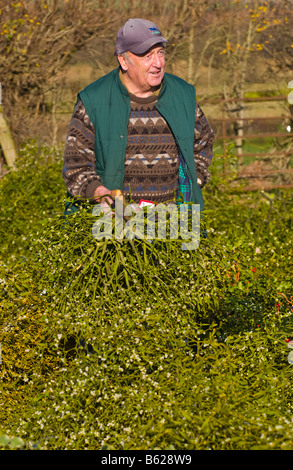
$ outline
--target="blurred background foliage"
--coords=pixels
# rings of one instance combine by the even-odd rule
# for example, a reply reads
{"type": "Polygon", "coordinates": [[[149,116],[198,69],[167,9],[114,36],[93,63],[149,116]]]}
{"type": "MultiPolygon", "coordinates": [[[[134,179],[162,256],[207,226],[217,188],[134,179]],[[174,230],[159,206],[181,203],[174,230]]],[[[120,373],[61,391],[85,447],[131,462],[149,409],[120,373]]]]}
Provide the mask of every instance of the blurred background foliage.
{"type": "Polygon", "coordinates": [[[167,52],[167,71],[178,75],[196,85],[199,99],[215,96],[241,96],[242,92],[286,89],[293,60],[292,27],[293,15],[290,1],[284,0],[275,0],[268,2],[253,0],[245,2],[226,0],[219,2],[212,0],[154,0],[144,3],[134,0],[123,2],[115,0],[41,0],[14,2],[0,1],[0,43],[2,98],[4,111],[17,144],[29,138],[39,138],[51,145],[65,140],[68,122],[78,91],[90,82],[111,70],[117,63],[113,55],[117,30],[130,17],[145,17],[156,22],[169,42],[167,52]]]}

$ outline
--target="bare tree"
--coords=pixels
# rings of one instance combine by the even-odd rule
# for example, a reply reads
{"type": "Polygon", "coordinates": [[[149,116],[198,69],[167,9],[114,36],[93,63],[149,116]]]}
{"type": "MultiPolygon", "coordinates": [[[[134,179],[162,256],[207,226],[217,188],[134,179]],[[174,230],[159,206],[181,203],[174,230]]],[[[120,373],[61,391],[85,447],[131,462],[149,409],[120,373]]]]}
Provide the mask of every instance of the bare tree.
{"type": "MultiPolygon", "coordinates": [[[[52,104],[60,97],[56,95],[56,90],[60,89],[64,67],[76,51],[83,47],[92,38],[98,35],[100,31],[110,31],[114,18],[109,13],[109,2],[96,2],[92,0],[48,0],[44,2],[40,0],[19,2],[13,3],[0,0],[0,9],[1,27],[0,36],[1,80],[3,91],[3,108],[14,135],[18,138],[29,136],[32,119],[38,116],[40,112],[47,111],[49,106],[47,98],[49,92],[53,95],[52,104]]],[[[53,130],[53,136],[53,140],[57,129],[53,130]]]]}
{"type": "MultiPolygon", "coordinates": [[[[243,101],[245,88],[248,79],[252,72],[255,72],[257,58],[261,55],[267,71],[268,65],[266,59],[273,49],[273,38],[279,41],[282,34],[281,30],[287,22],[286,17],[280,9],[281,1],[268,2],[259,0],[253,0],[249,2],[237,2],[231,3],[222,16],[222,21],[226,26],[221,26],[224,34],[223,39],[225,43],[221,51],[222,59],[222,66],[226,68],[229,78],[229,82],[224,84],[223,94],[225,98],[230,98],[226,106],[226,110],[229,116],[238,118],[234,124],[234,129],[237,137],[236,141],[237,155],[241,156],[243,147],[244,105],[243,101]],[[232,96],[235,98],[235,102],[231,101],[232,96]]],[[[280,68],[284,66],[280,64],[280,68]]]]}

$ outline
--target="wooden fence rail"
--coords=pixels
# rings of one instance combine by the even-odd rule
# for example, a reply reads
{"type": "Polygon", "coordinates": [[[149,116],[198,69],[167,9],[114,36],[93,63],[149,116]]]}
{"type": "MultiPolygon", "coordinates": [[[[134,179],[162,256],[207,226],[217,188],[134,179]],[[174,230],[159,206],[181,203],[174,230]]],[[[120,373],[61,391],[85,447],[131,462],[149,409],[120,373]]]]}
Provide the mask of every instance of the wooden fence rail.
{"type": "Polygon", "coordinates": [[[209,121],[216,131],[216,140],[221,141],[222,145],[223,170],[224,176],[229,176],[234,175],[235,180],[258,180],[258,186],[249,184],[242,187],[244,190],[257,189],[261,186],[261,181],[263,181],[263,186],[269,189],[283,187],[289,188],[293,187],[293,170],[292,166],[293,148],[293,106],[289,105],[288,110],[285,114],[277,116],[250,116],[248,109],[245,116],[243,116],[243,109],[245,109],[245,103],[270,102],[287,102],[287,96],[270,96],[272,97],[210,99],[202,100],[200,104],[216,105],[220,105],[220,111],[216,111],[219,117],[209,117],[209,121]],[[283,140],[283,145],[276,146],[272,151],[245,152],[243,149],[243,142],[255,139],[265,140],[269,138],[283,140]],[[271,123],[276,123],[284,124],[285,121],[291,129],[283,132],[277,129],[265,132],[256,132],[255,127],[260,124],[265,124],[261,127],[267,127],[271,123]],[[235,157],[238,161],[236,173],[234,165],[233,171],[229,171],[229,158],[232,152],[228,148],[228,142],[235,142],[236,152],[235,157]],[[251,134],[245,130],[245,124],[255,124],[254,129],[251,134]],[[272,182],[272,177],[278,175],[283,175],[282,181],[272,182]],[[248,165],[243,163],[243,158],[248,159],[255,163],[254,167],[248,165]],[[241,127],[241,134],[236,131],[241,127]],[[269,185],[265,180],[270,178],[269,185]],[[267,168],[269,162],[271,167],[267,168]],[[239,111],[242,110],[241,117],[239,111]],[[231,110],[231,105],[234,105],[231,110]]]}

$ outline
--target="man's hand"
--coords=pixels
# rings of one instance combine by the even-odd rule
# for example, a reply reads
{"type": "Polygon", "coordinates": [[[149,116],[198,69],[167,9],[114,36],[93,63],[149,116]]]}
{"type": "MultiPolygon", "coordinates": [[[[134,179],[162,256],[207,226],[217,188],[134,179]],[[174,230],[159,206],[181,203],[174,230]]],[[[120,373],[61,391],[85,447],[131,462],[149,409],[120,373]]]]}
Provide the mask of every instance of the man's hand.
{"type": "MultiPolygon", "coordinates": [[[[118,198],[124,203],[123,194],[121,190],[108,190],[105,186],[101,185],[95,190],[94,197],[97,203],[101,205],[102,210],[107,212],[111,210],[111,208],[114,209],[115,205],[116,198],[118,198]],[[105,196],[107,197],[102,197],[105,196]]],[[[122,210],[122,216],[123,214],[123,208],[122,210]]],[[[114,214],[114,211],[110,213],[114,214]]]]}
{"type": "Polygon", "coordinates": [[[105,186],[101,185],[97,188],[96,189],[94,195],[94,197],[96,201],[101,203],[106,202],[106,200],[110,203],[108,204],[113,204],[113,200],[109,195],[111,194],[111,190],[107,189],[105,186]],[[104,198],[102,196],[109,196],[104,198]]]}
{"type": "Polygon", "coordinates": [[[97,203],[99,203],[103,212],[109,212],[114,205],[113,197],[112,199],[109,195],[111,194],[111,190],[108,189],[104,186],[102,185],[95,189],[94,197],[97,203]],[[102,197],[105,196],[107,197],[102,197]]]}

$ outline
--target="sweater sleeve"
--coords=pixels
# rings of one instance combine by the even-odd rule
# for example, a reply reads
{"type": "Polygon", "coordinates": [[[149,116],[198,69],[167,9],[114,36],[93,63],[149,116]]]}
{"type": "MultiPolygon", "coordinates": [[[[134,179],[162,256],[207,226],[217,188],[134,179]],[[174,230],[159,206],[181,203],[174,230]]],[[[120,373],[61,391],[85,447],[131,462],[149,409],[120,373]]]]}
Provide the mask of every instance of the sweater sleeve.
{"type": "Polygon", "coordinates": [[[208,168],[212,161],[213,155],[213,146],[215,138],[214,133],[207,120],[200,106],[197,103],[196,108],[195,133],[194,148],[194,155],[197,174],[198,179],[198,183],[202,188],[207,184],[210,179],[210,174],[208,168]]]}
{"type": "Polygon", "coordinates": [[[102,184],[95,170],[95,153],[94,149],[95,143],[95,130],[88,116],[81,100],[78,100],[75,106],[72,117],[70,122],[65,146],[63,170],[62,175],[69,194],[74,197],[79,196],[83,198],[92,198],[97,187],[102,184]]]}

